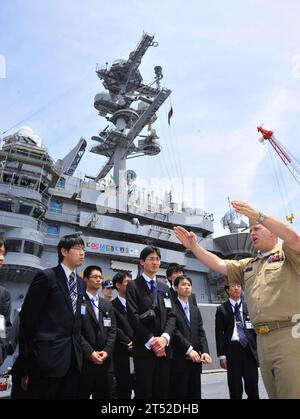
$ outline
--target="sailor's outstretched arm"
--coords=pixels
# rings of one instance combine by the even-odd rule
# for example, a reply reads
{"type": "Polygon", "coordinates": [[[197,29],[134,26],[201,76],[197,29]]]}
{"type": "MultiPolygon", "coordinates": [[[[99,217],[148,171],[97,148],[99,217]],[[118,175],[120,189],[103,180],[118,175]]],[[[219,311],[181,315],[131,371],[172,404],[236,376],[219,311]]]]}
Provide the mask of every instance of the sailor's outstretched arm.
{"type": "MultiPolygon", "coordinates": [[[[294,250],[298,253],[300,253],[300,236],[291,228],[286,224],[282,222],[271,216],[263,214],[264,218],[260,223],[270,231],[278,237],[282,239],[288,247],[294,250]]],[[[260,214],[260,212],[247,203],[239,201],[232,201],[232,205],[235,210],[239,213],[255,220],[257,220],[260,214]]]]}
{"type": "Polygon", "coordinates": [[[197,241],[197,236],[192,232],[188,232],[185,228],[178,226],[173,229],[178,240],[189,250],[205,265],[209,268],[224,275],[227,275],[227,267],[225,261],[220,258],[212,253],[204,249],[197,241]]]}

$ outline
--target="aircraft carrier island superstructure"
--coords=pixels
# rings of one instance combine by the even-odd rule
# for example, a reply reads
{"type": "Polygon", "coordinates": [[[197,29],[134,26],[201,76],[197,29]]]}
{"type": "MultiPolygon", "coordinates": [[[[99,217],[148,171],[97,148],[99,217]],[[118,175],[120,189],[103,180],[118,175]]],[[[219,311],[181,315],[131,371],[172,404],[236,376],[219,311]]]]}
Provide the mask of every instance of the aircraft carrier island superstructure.
{"type": "Polygon", "coordinates": [[[106,90],[96,95],[94,105],[100,115],[109,121],[109,125],[96,136],[92,137],[94,144],[90,151],[108,159],[95,177],[76,177],[75,172],[87,146],[86,140],[81,138],[76,146],[62,159],[54,162],[38,136],[29,127],[22,127],[14,134],[4,137],[0,154],[0,232],[6,240],[9,250],[4,267],[0,271],[0,282],[10,290],[14,308],[19,307],[36,270],[48,268],[57,264],[56,244],[62,235],[80,232],[86,244],[86,257],[82,270],[89,264],[101,265],[106,280],[111,278],[117,270],[129,270],[134,278],[138,272],[138,261],[140,252],[145,245],[154,245],[161,249],[162,261],[159,276],[165,277],[165,269],[169,263],[176,262],[182,264],[193,281],[193,288],[199,303],[209,303],[212,299],[209,282],[209,271],[178,243],[172,231],[173,226],[181,225],[194,231],[205,248],[221,252],[220,247],[214,249],[212,216],[199,208],[185,208],[173,201],[171,193],[161,200],[146,191],[139,191],[132,186],[136,175],[132,170],[126,170],[126,159],[142,156],[153,156],[159,153],[161,149],[154,127],[156,113],[172,91],[161,87],[162,71],[160,66],[154,67],[155,77],[151,85],[144,84],[138,67],[145,52],[151,46],[157,46],[152,35],[144,34],[136,49],[130,53],[129,58],[117,60],[109,67],[97,68],[97,74],[106,90]],[[113,182],[107,182],[107,175],[113,169],[113,182]],[[143,128],[147,128],[145,135],[141,135],[143,128]]]}

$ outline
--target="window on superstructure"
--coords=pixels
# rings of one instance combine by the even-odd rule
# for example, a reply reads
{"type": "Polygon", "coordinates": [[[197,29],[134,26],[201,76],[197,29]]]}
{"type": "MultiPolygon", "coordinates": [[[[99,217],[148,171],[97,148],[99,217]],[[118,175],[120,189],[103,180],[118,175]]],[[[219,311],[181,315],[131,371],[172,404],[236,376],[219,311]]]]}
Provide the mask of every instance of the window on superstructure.
{"type": "Polygon", "coordinates": [[[4,211],[9,212],[13,211],[11,209],[11,202],[0,201],[0,211],[4,211]]]}
{"type": "Polygon", "coordinates": [[[32,205],[27,205],[21,204],[20,206],[19,213],[25,215],[30,215],[32,211],[33,207],[32,205]]]}
{"type": "Polygon", "coordinates": [[[63,204],[61,200],[57,199],[53,199],[50,201],[49,208],[49,212],[62,213],[63,204]]]}
{"type": "Polygon", "coordinates": [[[19,240],[7,239],[7,242],[8,252],[15,252],[19,253],[21,252],[22,244],[22,240],[19,240]]]}
{"type": "Polygon", "coordinates": [[[32,217],[33,216],[35,218],[40,218],[44,213],[44,209],[41,207],[35,207],[33,211],[32,217]]]}
{"type": "Polygon", "coordinates": [[[59,226],[55,225],[48,225],[47,228],[47,232],[48,236],[57,237],[59,236],[59,230],[60,230],[59,226]]]}
{"type": "Polygon", "coordinates": [[[64,189],[65,187],[65,182],[66,182],[65,178],[61,177],[57,182],[56,187],[59,188],[60,188],[64,189]]]}
{"type": "Polygon", "coordinates": [[[24,248],[24,253],[30,254],[35,256],[40,257],[42,252],[42,247],[40,244],[33,242],[29,241],[25,241],[24,248]]]}

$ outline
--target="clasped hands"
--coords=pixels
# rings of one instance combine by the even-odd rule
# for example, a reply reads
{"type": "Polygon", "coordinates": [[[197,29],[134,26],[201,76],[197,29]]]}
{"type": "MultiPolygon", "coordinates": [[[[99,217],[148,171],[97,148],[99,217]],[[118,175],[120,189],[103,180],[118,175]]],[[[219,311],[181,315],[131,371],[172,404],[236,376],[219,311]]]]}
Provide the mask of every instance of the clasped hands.
{"type": "Polygon", "coordinates": [[[151,348],[153,351],[156,357],[162,357],[166,356],[165,349],[168,343],[166,338],[162,336],[158,337],[155,337],[151,338],[150,343],[151,348]]]}
{"type": "Polygon", "coordinates": [[[108,353],[105,351],[95,351],[91,353],[90,359],[91,359],[93,363],[100,365],[104,363],[104,362],[108,357],[108,353]]]}

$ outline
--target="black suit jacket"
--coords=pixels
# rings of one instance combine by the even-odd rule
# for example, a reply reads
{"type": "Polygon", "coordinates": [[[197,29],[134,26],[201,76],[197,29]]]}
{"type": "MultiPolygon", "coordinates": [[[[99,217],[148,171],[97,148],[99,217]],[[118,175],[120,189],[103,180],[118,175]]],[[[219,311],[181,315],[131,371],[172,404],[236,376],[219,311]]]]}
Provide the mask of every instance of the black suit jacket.
{"type": "Polygon", "coordinates": [[[130,352],[128,350],[128,344],[132,341],[133,337],[133,331],[131,326],[128,320],[127,312],[117,296],[112,302],[113,307],[116,319],[117,329],[117,336],[114,355],[117,357],[123,355],[130,356],[130,352]]]}
{"type": "MultiPolygon", "coordinates": [[[[139,276],[128,284],[126,290],[126,302],[129,321],[133,329],[133,354],[136,356],[153,356],[152,351],[147,349],[145,345],[152,336],[161,336],[162,333],[166,332],[172,337],[175,331],[176,323],[176,316],[173,308],[166,308],[164,304],[164,297],[171,299],[169,289],[164,283],[157,283],[157,303],[155,303],[153,296],[143,276],[139,276]],[[156,318],[147,322],[140,319],[140,315],[153,308],[156,314],[156,318]]],[[[165,349],[167,358],[171,358],[171,344],[165,349]]]]}
{"type": "Polygon", "coordinates": [[[203,328],[203,323],[201,314],[198,308],[194,304],[189,304],[190,318],[190,325],[189,325],[185,315],[184,311],[180,302],[177,297],[175,304],[175,309],[177,322],[177,326],[173,341],[172,340],[173,356],[175,361],[177,358],[186,359],[186,353],[189,347],[192,346],[194,350],[203,353],[209,353],[209,350],[205,332],[203,328]]]}
{"type": "Polygon", "coordinates": [[[59,264],[57,267],[38,272],[34,278],[27,292],[20,314],[20,353],[21,361],[25,371],[29,376],[50,377],[63,377],[68,372],[72,359],[80,371],[82,364],[81,335],[81,321],[80,308],[82,301],[82,296],[83,284],[81,279],[77,277],[77,307],[74,315],[66,277],[62,267],[59,264]]]}
{"type": "Polygon", "coordinates": [[[87,373],[92,368],[98,367],[89,358],[93,351],[104,351],[108,353],[109,357],[111,357],[114,347],[117,333],[115,317],[111,303],[99,296],[99,321],[97,318],[92,304],[87,294],[85,293],[86,314],[82,316],[82,347],[84,356],[83,363],[82,373],[87,373]],[[104,318],[111,318],[111,327],[105,327],[104,325],[104,318]]]}
{"type": "MultiPolygon", "coordinates": [[[[217,353],[218,356],[224,355],[228,356],[229,346],[232,336],[235,322],[234,317],[234,313],[230,301],[228,301],[217,307],[216,315],[215,330],[217,353]]],[[[256,340],[256,334],[254,329],[248,329],[244,326],[245,333],[247,337],[249,346],[253,356],[258,363],[257,347],[256,340]]],[[[249,320],[249,316],[247,306],[245,302],[246,301],[242,301],[243,315],[243,319],[244,323],[249,320]]]]}

